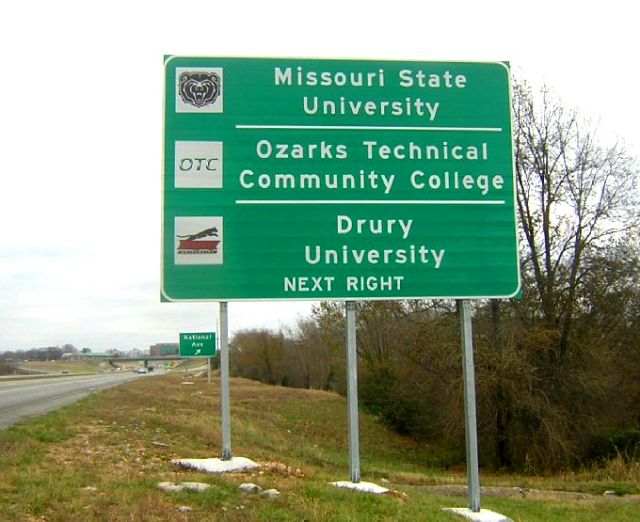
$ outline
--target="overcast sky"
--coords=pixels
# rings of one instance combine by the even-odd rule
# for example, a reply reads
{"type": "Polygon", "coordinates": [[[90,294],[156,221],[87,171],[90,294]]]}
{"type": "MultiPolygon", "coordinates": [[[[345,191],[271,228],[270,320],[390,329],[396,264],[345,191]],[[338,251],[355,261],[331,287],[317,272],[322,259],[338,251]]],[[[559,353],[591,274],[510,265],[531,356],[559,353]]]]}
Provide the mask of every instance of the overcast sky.
{"type": "MultiPolygon", "coordinates": [[[[68,344],[96,349],[146,347],[155,342],[176,342],[179,331],[206,331],[216,329],[217,304],[159,303],[163,66],[163,55],[242,56],[432,60],[510,61],[516,76],[553,87],[564,103],[601,122],[605,140],[618,135],[636,155],[640,152],[637,47],[637,18],[633,2],[484,1],[414,2],[281,1],[261,2],[163,1],[141,2],[113,0],[103,3],[60,1],[4,2],[0,8],[0,40],[3,52],[0,87],[1,186],[0,191],[0,350],[68,344]]],[[[286,326],[310,312],[309,302],[229,303],[230,329],[286,326]]]]}

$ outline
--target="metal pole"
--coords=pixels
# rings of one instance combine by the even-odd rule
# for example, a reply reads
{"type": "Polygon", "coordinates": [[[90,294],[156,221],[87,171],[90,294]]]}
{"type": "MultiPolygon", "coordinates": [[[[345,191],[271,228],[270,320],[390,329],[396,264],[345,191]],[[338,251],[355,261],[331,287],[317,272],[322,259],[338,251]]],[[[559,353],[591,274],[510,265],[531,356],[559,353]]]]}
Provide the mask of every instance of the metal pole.
{"type": "Polygon", "coordinates": [[[469,300],[458,300],[458,308],[460,316],[461,334],[461,339],[463,347],[463,367],[464,389],[465,418],[466,452],[468,482],[469,509],[474,512],[480,512],[480,497],[477,430],[476,419],[476,401],[472,322],[469,300]]]}
{"type": "Polygon", "coordinates": [[[359,436],[358,401],[357,368],[356,325],[356,303],[348,300],[345,304],[346,311],[347,351],[347,383],[349,446],[349,456],[350,464],[351,482],[356,483],[360,482],[359,436]]]}
{"type": "Polygon", "coordinates": [[[220,302],[220,309],[219,313],[220,321],[220,364],[221,386],[221,407],[222,429],[222,460],[231,460],[232,456],[231,449],[230,407],[229,374],[228,326],[228,302],[220,302]]]}
{"type": "Polygon", "coordinates": [[[209,356],[207,359],[208,373],[208,384],[211,384],[211,374],[212,364],[212,360],[209,356]]]}

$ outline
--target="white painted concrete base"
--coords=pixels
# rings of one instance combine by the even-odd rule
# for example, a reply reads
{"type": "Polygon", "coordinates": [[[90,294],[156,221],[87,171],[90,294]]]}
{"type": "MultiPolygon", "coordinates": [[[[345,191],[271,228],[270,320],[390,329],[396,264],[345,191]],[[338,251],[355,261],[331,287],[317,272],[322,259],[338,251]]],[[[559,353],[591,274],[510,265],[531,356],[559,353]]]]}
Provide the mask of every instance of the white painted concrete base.
{"type": "Polygon", "coordinates": [[[444,511],[448,511],[461,516],[469,520],[480,522],[514,522],[509,518],[490,510],[482,509],[478,512],[474,512],[467,508],[443,508],[444,511]]]}
{"type": "Polygon", "coordinates": [[[229,460],[223,460],[218,458],[198,459],[174,459],[170,462],[174,464],[185,468],[212,473],[237,472],[258,468],[259,464],[247,458],[241,457],[233,457],[229,460]]]}
{"type": "Polygon", "coordinates": [[[330,484],[336,487],[345,489],[349,489],[360,492],[364,492],[378,494],[383,494],[390,493],[388,489],[373,483],[367,482],[360,482],[356,483],[348,481],[339,481],[337,482],[333,482],[330,484]]]}

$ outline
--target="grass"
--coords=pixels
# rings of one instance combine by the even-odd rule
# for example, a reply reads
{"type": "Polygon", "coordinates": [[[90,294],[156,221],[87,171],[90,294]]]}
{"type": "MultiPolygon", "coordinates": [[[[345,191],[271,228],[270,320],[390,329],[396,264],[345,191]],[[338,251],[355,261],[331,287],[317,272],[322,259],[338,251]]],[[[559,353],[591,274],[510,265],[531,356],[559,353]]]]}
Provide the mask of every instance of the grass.
{"type": "Polygon", "coordinates": [[[20,367],[29,370],[46,373],[58,373],[67,372],[71,374],[88,373],[97,373],[102,370],[109,371],[111,367],[106,363],[94,360],[62,360],[58,361],[32,361],[20,363],[20,367]]]}
{"type": "MultiPolygon", "coordinates": [[[[169,462],[174,458],[219,456],[220,451],[219,380],[207,385],[206,374],[189,379],[194,384],[184,384],[182,371],[167,376],[141,379],[91,396],[63,409],[0,432],[0,521],[202,521],[206,520],[253,521],[414,521],[418,520],[455,521],[458,517],[442,511],[443,507],[466,505],[466,497],[452,496],[448,486],[466,484],[465,470],[443,471],[432,466],[438,456],[433,449],[391,433],[372,416],[360,415],[361,479],[385,484],[400,494],[376,496],[335,489],[330,482],[349,478],[346,409],[345,399],[331,393],[269,386],[246,380],[232,379],[232,454],[249,457],[263,465],[260,471],[240,474],[208,475],[176,468],[169,462]],[[213,487],[206,493],[165,493],[156,486],[161,481],[204,481],[213,487]],[[264,488],[277,488],[282,494],[273,500],[239,492],[238,484],[252,481],[264,488]],[[184,505],[192,511],[178,511],[184,505]]],[[[482,486],[519,487],[597,493],[592,497],[544,495],[535,498],[483,495],[482,505],[511,517],[515,521],[614,521],[637,520],[640,506],[634,497],[602,497],[605,489],[637,494],[640,471],[616,461],[607,468],[546,478],[481,473],[482,486]]]]}

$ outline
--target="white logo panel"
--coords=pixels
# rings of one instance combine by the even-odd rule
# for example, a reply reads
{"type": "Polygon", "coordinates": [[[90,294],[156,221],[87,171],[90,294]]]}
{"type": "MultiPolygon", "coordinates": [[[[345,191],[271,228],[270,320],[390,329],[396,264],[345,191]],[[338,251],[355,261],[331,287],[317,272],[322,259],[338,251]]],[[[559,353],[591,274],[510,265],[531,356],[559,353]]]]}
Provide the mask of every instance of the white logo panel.
{"type": "Polygon", "coordinates": [[[223,113],[223,68],[178,68],[176,70],[176,113],[223,113]]]}
{"type": "Polygon", "coordinates": [[[222,188],[223,182],[223,142],[209,142],[175,141],[175,188],[222,188]]]}
{"type": "Polygon", "coordinates": [[[215,265],[223,263],[223,217],[219,216],[205,217],[175,217],[175,236],[174,259],[176,265],[215,265]]]}

